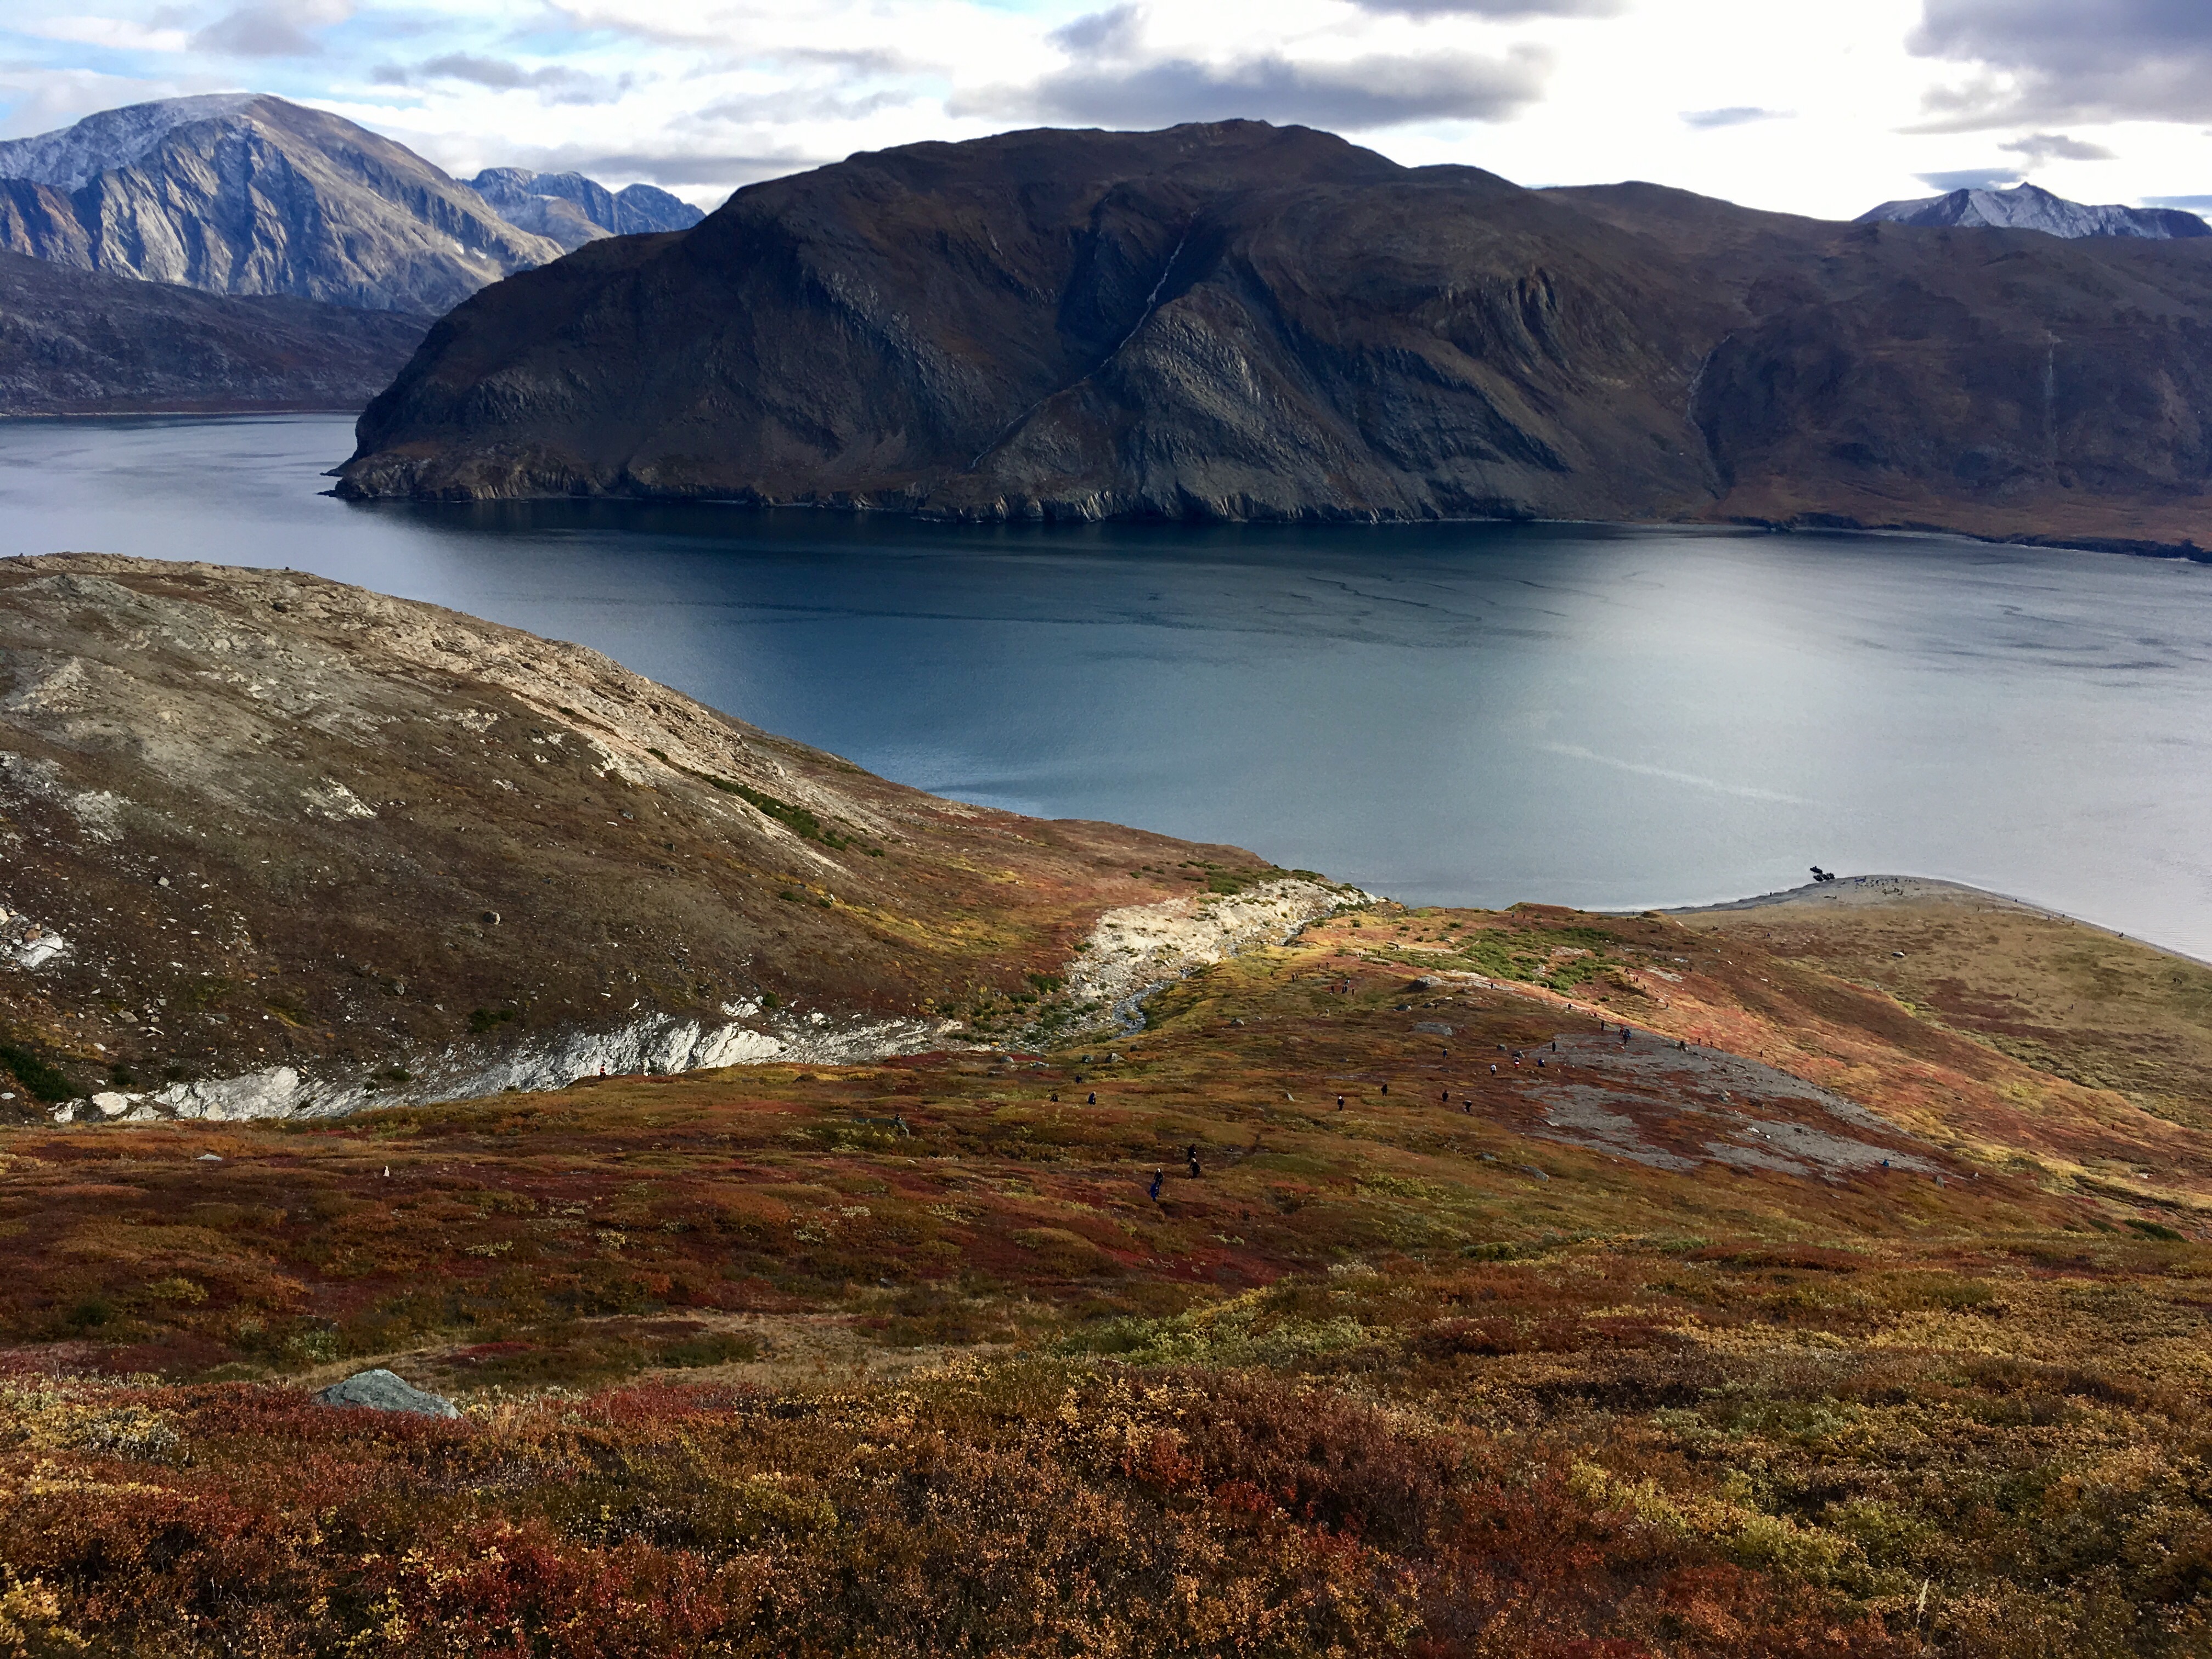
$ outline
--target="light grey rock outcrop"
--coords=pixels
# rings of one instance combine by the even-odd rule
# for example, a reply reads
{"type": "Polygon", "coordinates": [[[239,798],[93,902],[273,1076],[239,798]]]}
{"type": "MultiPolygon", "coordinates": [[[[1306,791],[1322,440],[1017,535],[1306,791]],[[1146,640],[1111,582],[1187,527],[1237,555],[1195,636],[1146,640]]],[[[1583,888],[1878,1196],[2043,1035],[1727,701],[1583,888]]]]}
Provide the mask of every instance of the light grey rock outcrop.
{"type": "Polygon", "coordinates": [[[407,1413],[444,1419],[458,1419],[459,1410],[446,1398],[415,1388],[390,1370],[380,1368],[357,1373],[321,1391],[313,1397],[320,1403],[332,1407],[407,1413]]]}
{"type": "Polygon", "coordinates": [[[490,282],[560,257],[562,244],[515,228],[470,189],[404,147],[336,116],[263,94],[166,100],[101,112],[59,131],[0,144],[0,249],[68,264],[228,295],[285,295],[372,309],[441,313],[490,282]]]}

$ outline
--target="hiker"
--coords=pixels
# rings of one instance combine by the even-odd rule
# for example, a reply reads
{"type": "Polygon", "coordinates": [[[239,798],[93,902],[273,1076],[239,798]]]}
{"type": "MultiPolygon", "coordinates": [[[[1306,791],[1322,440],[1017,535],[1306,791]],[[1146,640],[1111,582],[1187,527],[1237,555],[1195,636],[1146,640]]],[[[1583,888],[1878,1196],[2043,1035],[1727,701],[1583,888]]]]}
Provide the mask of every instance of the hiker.
{"type": "Polygon", "coordinates": [[[1346,1096],[1340,1094],[1335,1097],[1337,1110],[1341,1111],[1345,1109],[1346,1101],[1346,1096]]]}
{"type": "Polygon", "coordinates": [[[904,1138],[912,1138],[912,1132],[902,1115],[895,1115],[892,1121],[898,1133],[904,1138]]]}
{"type": "Polygon", "coordinates": [[[1489,1067],[1490,1073],[1494,1079],[1498,1074],[1498,1066],[1493,1062],[1489,1067]]]}
{"type": "Polygon", "coordinates": [[[1389,1086],[1386,1081],[1381,1086],[1381,1094],[1387,1096],[1389,1091],[1389,1086]]]}
{"type": "Polygon", "coordinates": [[[1051,1102],[1054,1103],[1058,1103],[1059,1097],[1057,1092],[1054,1091],[1049,1097],[1051,1102]]]}
{"type": "Polygon", "coordinates": [[[1164,1170],[1156,1170],[1149,1188],[1149,1197],[1157,1201],[1161,1196],[1164,1181],[1164,1170]]]}
{"type": "Polygon", "coordinates": [[[1472,1101],[1470,1097],[1463,1100],[1462,1107],[1463,1114],[1471,1115],[1472,1111],[1472,1101]]]}
{"type": "Polygon", "coordinates": [[[1190,1179],[1199,1179],[1202,1176],[1197,1146],[1194,1143],[1188,1148],[1187,1154],[1190,1179]]]}
{"type": "Polygon", "coordinates": [[[1088,1095],[1086,1103],[1094,1106],[1097,1103],[1097,1097],[1095,1091],[1091,1091],[1088,1095]]]}
{"type": "Polygon", "coordinates": [[[1440,1100],[1443,1103],[1449,1104],[1449,1089],[1440,1093],[1440,1100]]]}

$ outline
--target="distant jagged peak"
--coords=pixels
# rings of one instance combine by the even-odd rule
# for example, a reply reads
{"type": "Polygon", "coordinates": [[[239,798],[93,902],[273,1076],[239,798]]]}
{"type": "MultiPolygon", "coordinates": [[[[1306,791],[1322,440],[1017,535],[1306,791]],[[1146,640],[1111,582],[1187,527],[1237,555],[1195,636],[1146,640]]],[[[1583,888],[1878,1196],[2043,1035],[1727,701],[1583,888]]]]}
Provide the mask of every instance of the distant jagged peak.
{"type": "Polygon", "coordinates": [[[245,92],[187,96],[127,106],[88,115],[70,126],[22,139],[0,142],[0,178],[22,179],[65,191],[75,191],[105,172],[131,166],[143,158],[179,127],[233,117],[270,95],[245,92]]]}
{"type": "Polygon", "coordinates": [[[520,167],[485,168],[470,181],[471,186],[514,224],[562,241],[571,249],[599,235],[682,230],[697,223],[705,216],[699,209],[655,186],[638,182],[616,192],[577,171],[541,174],[520,167]]]}
{"type": "Polygon", "coordinates": [[[1933,198],[1887,202],[1860,216],[1856,222],[1887,222],[1923,226],[2032,229],[2066,239],[2106,236],[2161,240],[2212,236],[2212,225],[2194,214],[2171,209],[2141,209],[2116,204],[2088,205],[2073,202],[2025,181],[2009,188],[1962,188],[1933,198]]]}

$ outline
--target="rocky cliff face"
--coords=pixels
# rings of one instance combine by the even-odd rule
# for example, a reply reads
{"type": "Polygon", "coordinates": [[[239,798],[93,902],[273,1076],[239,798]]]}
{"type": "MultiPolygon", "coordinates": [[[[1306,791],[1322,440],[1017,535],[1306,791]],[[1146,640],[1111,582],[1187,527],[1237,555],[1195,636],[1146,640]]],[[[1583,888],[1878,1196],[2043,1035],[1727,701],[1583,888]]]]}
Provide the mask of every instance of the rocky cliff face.
{"type": "Polygon", "coordinates": [[[402,313],[352,309],[289,298],[229,298],[0,252],[0,415],[360,408],[398,372],[426,332],[424,320],[402,313]]]}
{"type": "Polygon", "coordinates": [[[888,151],[747,189],[688,233],[599,244],[478,296],[442,321],[401,379],[367,411],[341,489],[356,495],[645,495],[850,504],[965,516],[1748,518],[1949,526],[1977,533],[2187,542],[2199,533],[2212,466],[2202,388],[2212,384],[2212,242],[2063,241],[2021,232],[1838,225],[1749,211],[1647,185],[1533,192],[1469,167],[1405,168],[1320,132],[1230,122],[1147,134],[1041,131],[888,151]]]}
{"type": "MultiPolygon", "coordinates": [[[[1008,1030],[1053,1008],[1101,1019],[1129,973],[1070,971],[1107,912],[1173,901],[1175,948],[1230,949],[1240,928],[1292,926],[1336,896],[1233,848],[1198,847],[1109,825],[1031,820],[922,795],[699,705],[582,648],[302,574],[79,555],[0,561],[0,1120],[70,1103],[73,1115],[252,1116],[558,1085],[577,1076],[781,1059],[826,1061],[942,1045],[975,1024],[1008,1030]],[[1206,888],[1237,893],[1209,930],[1206,888]]],[[[1115,940],[1114,968],[1149,958],[1115,940]]]]}
{"type": "Polygon", "coordinates": [[[682,236],[599,244],[453,316],[365,421],[346,487],[358,493],[497,494],[635,491],[915,507],[951,513],[1278,516],[1642,511],[1709,497],[1711,469],[1680,411],[1699,349],[1635,260],[1559,233],[1583,224],[1575,212],[1471,168],[1409,171],[1324,134],[1237,123],[1137,135],[1039,132],[888,152],[748,190],[682,236]]]}
{"type": "Polygon", "coordinates": [[[234,295],[285,295],[360,307],[437,313],[501,276],[560,257],[561,245],[512,226],[470,190],[404,148],[341,118],[267,96],[228,95],[171,100],[106,112],[56,133],[0,143],[0,248],[68,265],[234,295]]]}

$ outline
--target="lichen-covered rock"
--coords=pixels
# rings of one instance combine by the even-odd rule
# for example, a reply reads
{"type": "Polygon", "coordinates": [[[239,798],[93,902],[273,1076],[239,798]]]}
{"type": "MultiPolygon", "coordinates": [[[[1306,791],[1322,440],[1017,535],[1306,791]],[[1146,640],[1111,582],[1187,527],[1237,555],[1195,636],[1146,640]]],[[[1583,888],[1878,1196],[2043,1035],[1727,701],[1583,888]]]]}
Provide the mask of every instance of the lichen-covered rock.
{"type": "Polygon", "coordinates": [[[327,1406],[410,1413],[449,1419],[460,1415],[453,1403],[441,1396],[416,1389],[388,1370],[379,1368],[356,1374],[316,1394],[316,1401],[327,1406]]]}

